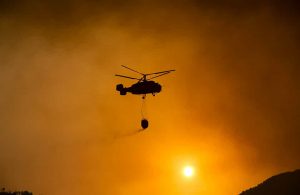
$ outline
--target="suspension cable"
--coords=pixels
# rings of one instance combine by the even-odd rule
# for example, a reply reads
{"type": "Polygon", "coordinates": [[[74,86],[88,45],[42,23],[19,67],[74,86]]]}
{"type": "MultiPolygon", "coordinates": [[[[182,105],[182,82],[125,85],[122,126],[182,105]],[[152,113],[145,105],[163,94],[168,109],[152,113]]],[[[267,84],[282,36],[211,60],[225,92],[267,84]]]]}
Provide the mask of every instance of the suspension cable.
{"type": "Polygon", "coordinates": [[[146,117],[147,112],[146,109],[146,97],[145,95],[142,99],[141,109],[141,113],[142,119],[145,119],[146,117]]]}

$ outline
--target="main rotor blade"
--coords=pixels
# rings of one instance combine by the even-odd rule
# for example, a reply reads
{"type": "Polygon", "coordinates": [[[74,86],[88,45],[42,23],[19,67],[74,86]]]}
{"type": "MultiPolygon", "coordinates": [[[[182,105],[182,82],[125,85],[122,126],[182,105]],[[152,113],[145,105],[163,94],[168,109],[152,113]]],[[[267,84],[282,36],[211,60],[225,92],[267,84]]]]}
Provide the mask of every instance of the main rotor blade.
{"type": "Polygon", "coordinates": [[[174,70],[166,70],[168,71],[164,71],[152,73],[146,74],[147,75],[160,74],[165,73],[169,73],[173,71],[176,71],[174,70]]]}
{"type": "Polygon", "coordinates": [[[162,74],[146,79],[148,80],[162,76],[170,73],[171,72],[163,72],[165,73],[160,73],[162,74]]]}
{"type": "Polygon", "coordinates": [[[144,75],[144,74],[137,71],[128,67],[124,65],[120,65],[123,67],[130,70],[139,74],[144,75]]]}
{"type": "Polygon", "coordinates": [[[115,76],[122,77],[135,80],[141,80],[138,78],[130,77],[116,74],[115,76]]]}

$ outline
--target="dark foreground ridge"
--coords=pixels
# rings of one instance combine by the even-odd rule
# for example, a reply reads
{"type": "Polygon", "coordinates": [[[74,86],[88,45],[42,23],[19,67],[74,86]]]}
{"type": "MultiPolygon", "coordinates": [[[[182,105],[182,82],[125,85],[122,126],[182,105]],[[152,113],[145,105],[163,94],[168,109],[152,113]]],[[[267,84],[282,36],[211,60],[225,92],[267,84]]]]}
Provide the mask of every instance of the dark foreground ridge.
{"type": "Polygon", "coordinates": [[[9,192],[5,191],[5,188],[2,188],[1,192],[0,190],[0,195],[34,195],[30,192],[26,191],[21,191],[9,192]]]}
{"type": "Polygon", "coordinates": [[[271,177],[255,187],[254,187],[242,192],[240,195],[300,195],[300,170],[294,170],[296,171],[290,172],[282,173],[271,177]]]}

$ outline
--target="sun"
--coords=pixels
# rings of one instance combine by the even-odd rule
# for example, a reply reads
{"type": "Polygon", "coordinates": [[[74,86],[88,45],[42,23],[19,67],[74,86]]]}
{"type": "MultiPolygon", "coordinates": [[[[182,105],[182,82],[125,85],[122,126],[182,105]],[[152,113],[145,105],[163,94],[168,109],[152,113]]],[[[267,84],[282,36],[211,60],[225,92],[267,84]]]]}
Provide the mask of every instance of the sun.
{"type": "Polygon", "coordinates": [[[194,168],[191,166],[185,166],[183,169],[183,175],[186,177],[192,177],[194,174],[194,168]]]}

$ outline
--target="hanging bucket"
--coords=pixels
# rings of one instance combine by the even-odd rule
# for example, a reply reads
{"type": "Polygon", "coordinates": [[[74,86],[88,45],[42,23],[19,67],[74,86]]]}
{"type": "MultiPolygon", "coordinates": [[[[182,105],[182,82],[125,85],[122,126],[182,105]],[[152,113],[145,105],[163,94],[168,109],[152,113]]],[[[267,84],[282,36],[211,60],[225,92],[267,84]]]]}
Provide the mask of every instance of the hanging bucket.
{"type": "Polygon", "coordinates": [[[146,129],[148,126],[148,120],[146,119],[142,119],[141,121],[141,125],[143,129],[146,129]]]}

